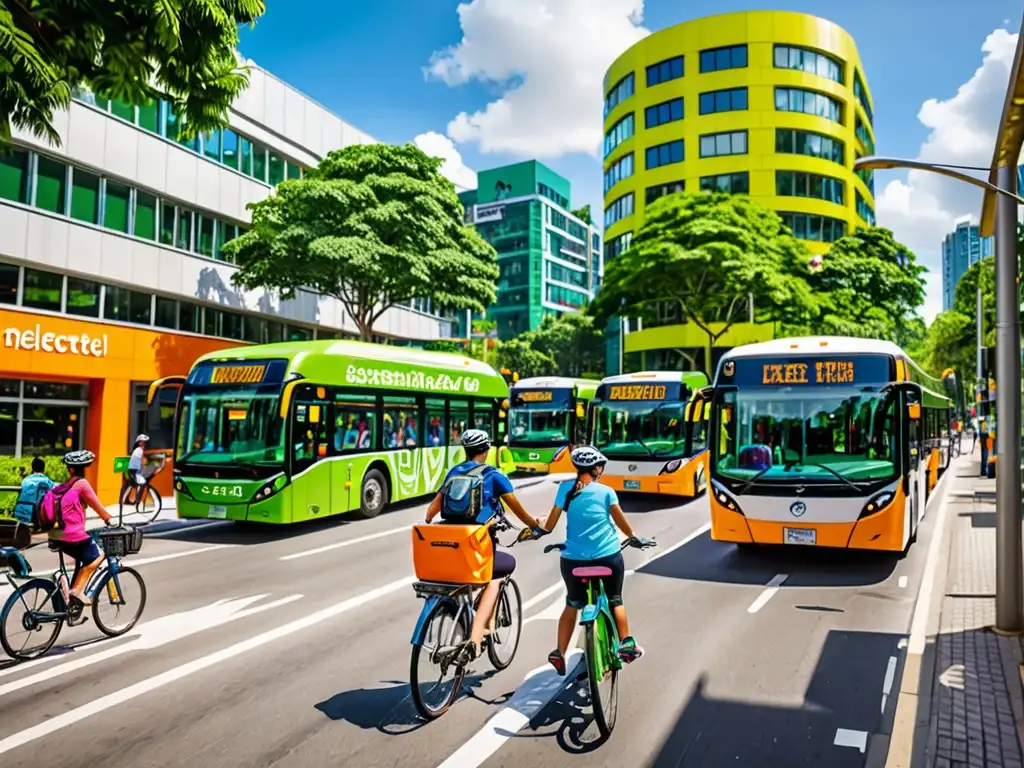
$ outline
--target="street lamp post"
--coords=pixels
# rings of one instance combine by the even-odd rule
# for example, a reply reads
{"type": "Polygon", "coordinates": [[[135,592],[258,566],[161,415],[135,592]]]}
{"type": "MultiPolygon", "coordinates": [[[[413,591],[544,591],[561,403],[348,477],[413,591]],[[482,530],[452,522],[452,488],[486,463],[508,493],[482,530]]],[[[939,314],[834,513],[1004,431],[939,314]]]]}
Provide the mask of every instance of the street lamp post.
{"type": "MultiPolygon", "coordinates": [[[[1017,280],[1017,208],[1024,200],[1018,193],[1015,167],[1001,163],[994,171],[995,183],[965,174],[953,167],[914,160],[880,157],[865,157],[857,160],[853,168],[869,170],[902,168],[932,172],[963,181],[995,194],[997,200],[995,213],[996,350],[996,411],[1000,435],[996,483],[996,631],[1015,634],[1024,633],[1024,560],[1022,556],[1021,489],[1021,368],[1020,307],[1017,280]]],[[[979,335],[979,375],[981,364],[979,335]]],[[[982,307],[979,302],[979,324],[982,307]]]]}

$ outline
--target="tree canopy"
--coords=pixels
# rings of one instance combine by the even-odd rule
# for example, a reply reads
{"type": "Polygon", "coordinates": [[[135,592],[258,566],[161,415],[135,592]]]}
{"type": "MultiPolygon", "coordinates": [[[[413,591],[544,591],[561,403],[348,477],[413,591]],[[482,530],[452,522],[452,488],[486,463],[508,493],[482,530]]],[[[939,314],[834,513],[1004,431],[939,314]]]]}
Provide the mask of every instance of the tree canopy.
{"type": "Polygon", "coordinates": [[[252,229],[224,246],[223,251],[240,266],[233,281],[247,289],[280,290],[282,298],[292,298],[300,287],[338,299],[356,324],[363,340],[372,340],[374,323],[391,307],[419,298],[432,299],[434,306],[481,312],[496,299],[495,284],[498,274],[496,251],[473,230],[463,226],[462,207],[452,183],[440,174],[441,159],[429,157],[412,144],[401,145],[356,145],[330,152],[317,167],[299,179],[282,182],[267,199],[251,204],[252,229]]]}
{"type": "Polygon", "coordinates": [[[630,249],[607,264],[603,284],[590,309],[600,326],[613,315],[647,318],[655,317],[658,305],[676,305],[683,320],[694,323],[706,333],[712,346],[734,323],[748,318],[748,296],[753,296],[757,320],[784,319],[793,324],[808,323],[817,308],[807,281],[809,252],[789,231],[776,213],[745,196],[720,193],[678,194],[662,197],[647,209],[645,222],[633,239],[630,249]]]}
{"type": "Polygon", "coordinates": [[[158,0],[36,0],[0,4],[0,142],[10,140],[12,124],[59,146],[60,138],[52,123],[53,112],[68,108],[74,87],[85,86],[101,96],[135,104],[162,98],[169,99],[183,119],[182,136],[187,138],[225,125],[228,107],[248,84],[248,69],[240,64],[237,52],[239,25],[256,21],[265,11],[264,0],[158,0]]]}

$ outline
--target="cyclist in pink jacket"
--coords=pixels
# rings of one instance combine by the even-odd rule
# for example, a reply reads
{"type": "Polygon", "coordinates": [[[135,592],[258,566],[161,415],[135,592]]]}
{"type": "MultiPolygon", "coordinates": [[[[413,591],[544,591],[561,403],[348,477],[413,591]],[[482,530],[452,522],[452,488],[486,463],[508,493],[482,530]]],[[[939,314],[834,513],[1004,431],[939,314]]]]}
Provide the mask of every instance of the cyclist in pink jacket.
{"type": "Polygon", "coordinates": [[[75,559],[76,563],[71,589],[71,597],[84,605],[91,604],[91,599],[84,592],[94,572],[104,559],[104,555],[86,528],[86,507],[91,507],[107,525],[112,525],[112,520],[85,477],[85,469],[95,461],[95,455],[86,449],[65,454],[64,461],[70,475],[68,480],[48,491],[42,502],[43,512],[47,520],[56,520],[56,505],[60,504],[64,527],[56,526],[49,531],[48,536],[50,548],[64,553],[75,559]]]}

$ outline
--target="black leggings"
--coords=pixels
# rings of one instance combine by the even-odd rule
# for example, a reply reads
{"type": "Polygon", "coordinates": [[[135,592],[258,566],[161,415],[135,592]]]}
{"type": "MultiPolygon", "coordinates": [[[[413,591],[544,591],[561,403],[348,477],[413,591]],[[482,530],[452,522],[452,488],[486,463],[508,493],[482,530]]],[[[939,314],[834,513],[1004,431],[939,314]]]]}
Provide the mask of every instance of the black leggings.
{"type": "Polygon", "coordinates": [[[602,566],[611,569],[612,575],[601,578],[608,601],[611,606],[622,605],[622,592],[625,573],[624,559],[620,551],[615,554],[593,560],[585,561],[573,560],[562,558],[560,562],[561,574],[567,590],[566,602],[568,606],[579,609],[584,607],[587,603],[587,587],[580,578],[573,575],[572,570],[579,567],[589,567],[602,566]]]}
{"type": "Polygon", "coordinates": [[[508,553],[504,552],[494,552],[494,558],[492,576],[492,580],[503,578],[510,575],[514,572],[516,565],[516,561],[514,557],[508,553]]]}

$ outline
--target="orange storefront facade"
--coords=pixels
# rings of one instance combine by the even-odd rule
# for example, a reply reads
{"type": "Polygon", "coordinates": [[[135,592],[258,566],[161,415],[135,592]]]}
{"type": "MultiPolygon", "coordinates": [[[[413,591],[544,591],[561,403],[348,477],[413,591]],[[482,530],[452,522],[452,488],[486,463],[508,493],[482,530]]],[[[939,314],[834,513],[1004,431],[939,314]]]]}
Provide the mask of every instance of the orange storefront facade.
{"type": "Polygon", "coordinates": [[[114,472],[115,459],[128,454],[135,430],[149,431],[154,439],[151,452],[167,453],[168,465],[153,483],[166,497],[171,495],[172,416],[173,393],[148,409],[144,398],[150,382],[170,376],[187,374],[196,358],[204,354],[239,345],[229,340],[12,310],[0,309],[0,417],[6,417],[9,435],[0,440],[5,447],[12,443],[22,456],[57,455],[65,449],[88,448],[98,456],[89,478],[104,503],[116,504],[122,476],[114,472]]]}

